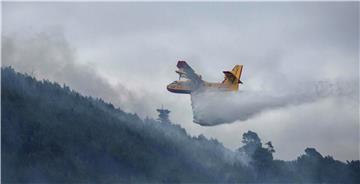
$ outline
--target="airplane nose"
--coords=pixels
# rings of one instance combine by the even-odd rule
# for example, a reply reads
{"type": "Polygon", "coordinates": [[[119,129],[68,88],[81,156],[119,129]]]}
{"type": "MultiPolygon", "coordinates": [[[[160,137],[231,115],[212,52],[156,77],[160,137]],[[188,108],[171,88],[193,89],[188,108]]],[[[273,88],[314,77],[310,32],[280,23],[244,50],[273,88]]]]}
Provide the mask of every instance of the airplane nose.
{"type": "Polygon", "coordinates": [[[170,92],[175,92],[176,90],[176,85],[172,83],[171,83],[167,85],[167,90],[170,92]]]}
{"type": "Polygon", "coordinates": [[[168,84],[167,86],[167,90],[171,92],[172,90],[172,84],[168,84]]]}

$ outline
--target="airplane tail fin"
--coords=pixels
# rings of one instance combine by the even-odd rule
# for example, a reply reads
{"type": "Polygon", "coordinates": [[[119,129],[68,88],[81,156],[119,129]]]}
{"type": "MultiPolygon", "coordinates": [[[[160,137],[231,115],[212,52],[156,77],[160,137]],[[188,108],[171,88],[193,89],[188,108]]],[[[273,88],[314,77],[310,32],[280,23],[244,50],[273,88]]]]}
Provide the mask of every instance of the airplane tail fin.
{"type": "Polygon", "coordinates": [[[238,90],[239,83],[242,84],[242,81],[240,80],[243,67],[243,65],[235,65],[232,71],[223,71],[223,72],[225,75],[225,81],[224,79],[223,83],[230,84],[231,88],[231,90],[238,90]]]}

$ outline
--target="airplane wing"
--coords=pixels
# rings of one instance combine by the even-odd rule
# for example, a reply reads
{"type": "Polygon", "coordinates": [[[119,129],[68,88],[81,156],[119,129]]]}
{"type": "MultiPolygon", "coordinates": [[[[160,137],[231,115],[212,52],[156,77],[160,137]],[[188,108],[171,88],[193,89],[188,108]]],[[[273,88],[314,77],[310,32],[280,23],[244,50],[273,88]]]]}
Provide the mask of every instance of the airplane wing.
{"type": "Polygon", "coordinates": [[[177,66],[179,70],[175,72],[177,72],[181,77],[184,77],[188,79],[197,84],[199,84],[203,82],[203,81],[199,75],[195,73],[195,71],[184,61],[178,61],[177,66]]]}

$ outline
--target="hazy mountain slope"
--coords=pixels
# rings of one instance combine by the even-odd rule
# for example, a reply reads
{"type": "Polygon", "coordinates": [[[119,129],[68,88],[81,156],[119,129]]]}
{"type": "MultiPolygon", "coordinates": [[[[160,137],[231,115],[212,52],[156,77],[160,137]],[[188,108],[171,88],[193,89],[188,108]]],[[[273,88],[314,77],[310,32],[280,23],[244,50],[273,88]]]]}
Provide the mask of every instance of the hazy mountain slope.
{"type": "Polygon", "coordinates": [[[83,96],[67,87],[47,81],[38,81],[30,76],[15,72],[11,67],[1,68],[1,118],[2,168],[2,183],[77,183],[84,182],[88,183],[151,182],[196,182],[212,183],[237,182],[263,182],[346,183],[358,183],[360,179],[360,161],[354,161],[346,163],[335,160],[329,156],[324,157],[313,148],[307,148],[304,154],[294,161],[288,161],[274,160],[272,156],[274,149],[271,143],[263,144],[256,133],[249,131],[243,135],[243,146],[236,151],[230,151],[216,140],[208,140],[204,136],[192,137],[188,135],[184,129],[169,122],[161,122],[150,119],[142,120],[136,115],[126,113],[101,100],[83,96]]]}
{"type": "Polygon", "coordinates": [[[125,113],[100,100],[82,96],[66,87],[62,87],[57,84],[46,81],[40,82],[29,76],[17,73],[12,68],[4,68],[2,74],[2,166],[7,169],[2,169],[3,181],[70,181],[74,182],[83,181],[203,181],[201,182],[223,180],[224,176],[212,170],[219,170],[218,166],[229,163],[226,153],[232,153],[216,141],[209,141],[204,138],[192,138],[187,135],[184,129],[173,125],[150,120],[144,122],[135,115],[125,113]]]}

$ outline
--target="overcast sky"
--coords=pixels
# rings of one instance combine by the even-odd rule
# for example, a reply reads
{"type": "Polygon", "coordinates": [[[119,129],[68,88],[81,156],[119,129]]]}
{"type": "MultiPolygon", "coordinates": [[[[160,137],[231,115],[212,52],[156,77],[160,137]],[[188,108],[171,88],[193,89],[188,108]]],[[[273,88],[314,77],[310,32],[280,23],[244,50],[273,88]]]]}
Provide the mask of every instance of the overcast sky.
{"type": "Polygon", "coordinates": [[[2,65],[12,65],[19,71],[31,73],[39,78],[46,78],[66,84],[84,94],[101,97],[130,112],[137,112],[142,117],[157,117],[155,109],[163,105],[171,110],[170,119],[183,127],[192,135],[203,134],[208,137],[216,138],[229,148],[234,149],[240,146],[242,134],[249,130],[257,132],[263,141],[272,141],[276,151],[275,158],[294,159],[307,147],[314,147],[323,154],[331,155],[340,160],[359,159],[359,2],[305,3],[273,3],[258,2],[254,3],[240,2],[218,3],[130,3],[119,2],[99,3],[90,2],[42,3],[14,3],[4,2],[2,6],[2,65]],[[166,91],[166,85],[179,77],[175,72],[177,60],[185,60],[206,80],[215,82],[223,79],[222,71],[231,69],[236,64],[244,64],[241,91],[268,91],[273,94],[300,89],[306,91],[310,84],[326,81],[331,84],[345,84],[338,87],[347,92],[309,102],[267,110],[247,120],[211,127],[203,127],[193,123],[190,96],[175,94],[166,91]]]}

